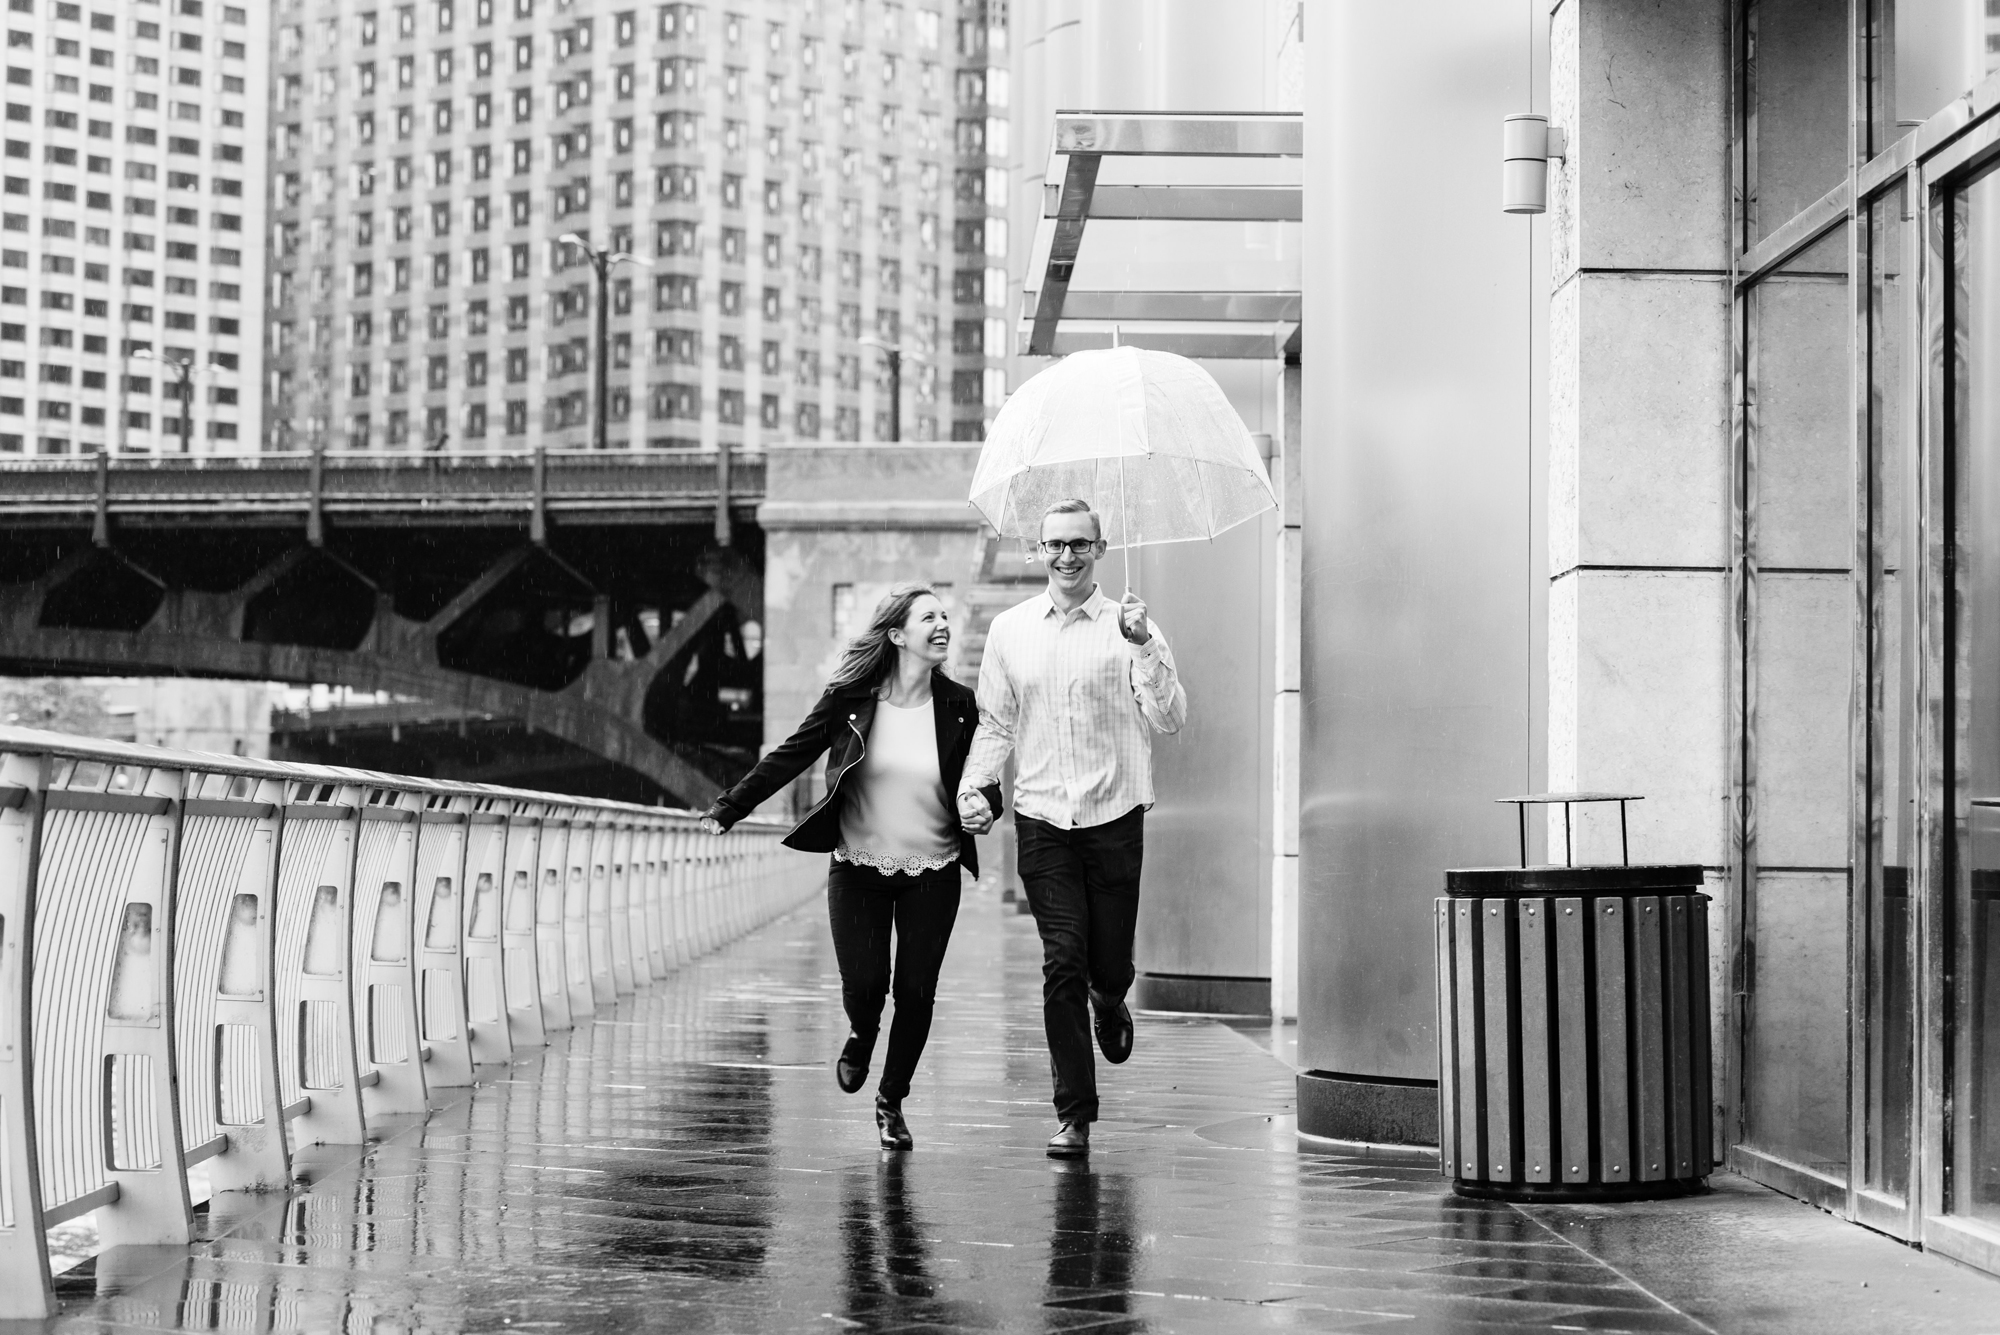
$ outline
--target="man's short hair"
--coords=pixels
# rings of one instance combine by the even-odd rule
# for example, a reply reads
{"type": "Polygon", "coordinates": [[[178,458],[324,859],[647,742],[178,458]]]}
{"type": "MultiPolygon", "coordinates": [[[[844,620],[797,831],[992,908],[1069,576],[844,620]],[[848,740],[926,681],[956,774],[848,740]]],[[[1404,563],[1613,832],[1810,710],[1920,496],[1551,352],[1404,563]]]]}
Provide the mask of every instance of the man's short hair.
{"type": "Polygon", "coordinates": [[[1047,507],[1042,517],[1042,523],[1038,528],[1038,535],[1045,528],[1047,517],[1058,514],[1082,513],[1089,516],[1092,522],[1096,540],[1103,541],[1103,527],[1101,518],[1088,501],[1078,498],[1067,498],[1056,502],[1047,507]]]}

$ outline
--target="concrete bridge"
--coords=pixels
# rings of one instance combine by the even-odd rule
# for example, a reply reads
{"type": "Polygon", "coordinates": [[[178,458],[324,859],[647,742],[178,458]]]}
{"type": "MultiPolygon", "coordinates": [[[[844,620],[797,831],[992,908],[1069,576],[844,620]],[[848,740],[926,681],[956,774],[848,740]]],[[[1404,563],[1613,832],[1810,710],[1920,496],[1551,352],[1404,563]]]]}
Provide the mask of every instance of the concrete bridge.
{"type": "Polygon", "coordinates": [[[336,684],[418,697],[444,707],[507,716],[633,770],[683,802],[700,805],[741,770],[761,740],[762,671],[746,648],[743,627],[762,618],[762,534],[753,517],[766,483],[763,458],[670,451],[538,452],[531,454],[279,454],[13,459],[0,464],[0,670],[21,673],[152,673],[336,684]]]}

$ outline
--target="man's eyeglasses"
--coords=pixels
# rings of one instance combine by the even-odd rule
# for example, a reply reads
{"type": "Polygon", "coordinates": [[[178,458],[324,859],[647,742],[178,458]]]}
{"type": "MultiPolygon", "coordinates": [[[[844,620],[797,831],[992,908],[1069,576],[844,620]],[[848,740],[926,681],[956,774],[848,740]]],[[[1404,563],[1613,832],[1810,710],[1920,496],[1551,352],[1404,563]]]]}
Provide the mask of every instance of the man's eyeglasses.
{"type": "Polygon", "coordinates": [[[1057,540],[1043,540],[1038,543],[1040,550],[1051,558],[1059,556],[1066,550],[1072,554],[1080,557],[1092,554],[1098,543],[1096,539],[1077,539],[1065,542],[1057,540]]]}

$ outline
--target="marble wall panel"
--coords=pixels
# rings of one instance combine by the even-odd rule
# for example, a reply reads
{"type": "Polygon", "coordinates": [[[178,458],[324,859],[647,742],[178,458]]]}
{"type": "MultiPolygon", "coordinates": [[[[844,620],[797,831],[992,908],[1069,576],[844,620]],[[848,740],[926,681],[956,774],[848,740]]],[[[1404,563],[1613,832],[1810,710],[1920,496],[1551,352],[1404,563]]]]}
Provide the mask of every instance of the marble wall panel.
{"type": "Polygon", "coordinates": [[[1567,160],[1552,175],[1553,248],[1556,282],[1580,269],[1723,270],[1727,265],[1728,192],[1729,6],[1724,0],[1632,4],[1598,0],[1566,0],[1552,12],[1551,114],[1570,136],[1567,160]]]}
{"type": "Polygon", "coordinates": [[[1559,571],[1578,565],[1722,567],[1729,558],[1728,296],[1724,280],[1702,276],[1590,274],[1574,277],[1551,305],[1552,378],[1574,377],[1573,386],[1552,391],[1550,506],[1551,569],[1559,571]]]}
{"type": "MultiPolygon", "coordinates": [[[[1556,579],[1550,595],[1550,705],[1549,786],[1552,791],[1607,790],[1644,794],[1646,800],[1630,807],[1629,832],[1632,861],[1724,864],[1727,844],[1727,579],[1716,572],[1583,570],[1556,579]]],[[[1616,807],[1575,809],[1575,862],[1617,862],[1621,855],[1616,807]]],[[[1561,809],[1551,809],[1548,830],[1550,859],[1560,862],[1563,838],[1561,809]]]]}

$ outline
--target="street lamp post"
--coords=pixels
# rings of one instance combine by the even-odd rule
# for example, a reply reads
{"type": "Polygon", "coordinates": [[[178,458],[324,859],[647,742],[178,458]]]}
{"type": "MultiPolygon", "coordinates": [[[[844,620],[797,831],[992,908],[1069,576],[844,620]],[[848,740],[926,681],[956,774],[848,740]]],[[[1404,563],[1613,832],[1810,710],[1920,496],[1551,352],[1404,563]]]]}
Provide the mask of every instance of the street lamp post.
{"type": "MultiPolygon", "coordinates": [[[[902,364],[906,354],[903,348],[872,335],[859,338],[860,345],[880,350],[886,358],[890,376],[890,441],[899,444],[901,437],[901,410],[902,364]]],[[[928,360],[922,354],[910,353],[911,359],[920,362],[928,360]]]]}
{"type": "Polygon", "coordinates": [[[183,455],[191,453],[192,400],[191,395],[191,379],[194,366],[192,357],[178,358],[154,353],[149,349],[141,349],[131,353],[131,359],[155,362],[172,370],[178,380],[178,397],[181,405],[180,424],[181,447],[183,455]]]}
{"type": "Polygon", "coordinates": [[[594,371],[594,425],[593,446],[598,450],[607,450],[609,351],[608,347],[609,281],[611,271],[616,265],[626,262],[650,266],[650,260],[630,252],[614,252],[607,247],[594,247],[581,234],[570,232],[559,238],[561,242],[582,251],[593,267],[597,280],[595,322],[596,348],[594,371]]]}

